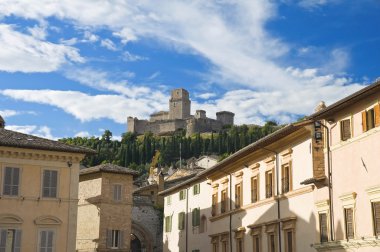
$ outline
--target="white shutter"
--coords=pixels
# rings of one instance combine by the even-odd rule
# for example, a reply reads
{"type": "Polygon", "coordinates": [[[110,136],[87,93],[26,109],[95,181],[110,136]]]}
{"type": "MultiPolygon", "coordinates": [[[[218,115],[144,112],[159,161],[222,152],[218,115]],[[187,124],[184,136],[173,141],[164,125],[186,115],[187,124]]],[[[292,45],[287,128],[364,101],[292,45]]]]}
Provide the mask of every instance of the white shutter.
{"type": "Polygon", "coordinates": [[[22,231],[20,230],[16,230],[15,233],[14,248],[14,252],[20,252],[21,250],[21,235],[22,231]]]}

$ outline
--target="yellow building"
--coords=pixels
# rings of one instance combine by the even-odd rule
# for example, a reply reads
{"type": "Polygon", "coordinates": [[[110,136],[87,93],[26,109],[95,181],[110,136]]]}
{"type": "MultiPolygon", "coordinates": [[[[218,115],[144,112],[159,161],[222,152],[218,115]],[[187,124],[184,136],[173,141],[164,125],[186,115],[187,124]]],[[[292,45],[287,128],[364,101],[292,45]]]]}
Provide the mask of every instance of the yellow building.
{"type": "Polygon", "coordinates": [[[0,222],[0,251],[12,252],[27,251],[64,251],[71,252],[75,251],[79,173],[79,162],[84,158],[85,154],[95,153],[90,149],[68,145],[62,143],[4,129],[4,121],[0,118],[0,222]]]}

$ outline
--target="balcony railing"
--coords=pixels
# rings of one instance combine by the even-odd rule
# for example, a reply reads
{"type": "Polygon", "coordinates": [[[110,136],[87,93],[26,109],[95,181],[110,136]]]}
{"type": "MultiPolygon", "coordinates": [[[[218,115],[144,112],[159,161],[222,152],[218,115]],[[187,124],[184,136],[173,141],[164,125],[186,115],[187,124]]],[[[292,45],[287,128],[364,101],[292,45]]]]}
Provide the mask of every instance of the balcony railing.
{"type": "Polygon", "coordinates": [[[284,177],[284,179],[283,177],[281,181],[282,183],[282,193],[286,193],[289,192],[290,188],[290,182],[288,177],[284,177]]]}
{"type": "Polygon", "coordinates": [[[272,184],[268,184],[267,186],[266,184],[266,198],[269,198],[273,196],[273,188],[272,184]]]}

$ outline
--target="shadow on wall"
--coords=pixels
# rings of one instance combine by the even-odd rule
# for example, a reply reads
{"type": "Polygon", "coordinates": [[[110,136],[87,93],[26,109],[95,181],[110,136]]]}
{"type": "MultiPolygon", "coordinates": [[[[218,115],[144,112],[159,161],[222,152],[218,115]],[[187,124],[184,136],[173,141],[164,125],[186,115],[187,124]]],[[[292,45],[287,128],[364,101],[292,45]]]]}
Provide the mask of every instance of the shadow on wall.
{"type": "MultiPolygon", "coordinates": [[[[186,247],[186,228],[179,232],[177,226],[172,225],[172,232],[178,233],[178,240],[177,247],[173,247],[170,240],[170,234],[164,233],[163,252],[189,252],[198,249],[201,251],[213,251],[213,242],[217,242],[218,251],[255,251],[254,247],[258,246],[261,251],[276,251],[281,252],[290,251],[294,251],[311,252],[316,252],[312,245],[319,242],[319,232],[317,229],[318,222],[314,213],[314,204],[310,202],[310,195],[305,194],[290,198],[282,197],[278,206],[278,201],[272,198],[274,200],[264,205],[259,201],[257,204],[251,204],[248,210],[242,208],[235,209],[235,202],[228,199],[229,204],[233,205],[233,210],[220,214],[221,202],[218,202],[218,213],[215,217],[211,217],[211,208],[200,209],[200,216],[206,216],[207,220],[205,233],[199,232],[200,227],[196,228],[192,227],[192,209],[189,208],[187,214],[188,226],[187,230],[188,234],[187,243],[186,247]],[[202,245],[206,243],[206,248],[201,249],[202,245]],[[222,246],[226,246],[227,250],[223,250],[222,246]]],[[[172,218],[179,218],[174,213],[172,218]]]]}

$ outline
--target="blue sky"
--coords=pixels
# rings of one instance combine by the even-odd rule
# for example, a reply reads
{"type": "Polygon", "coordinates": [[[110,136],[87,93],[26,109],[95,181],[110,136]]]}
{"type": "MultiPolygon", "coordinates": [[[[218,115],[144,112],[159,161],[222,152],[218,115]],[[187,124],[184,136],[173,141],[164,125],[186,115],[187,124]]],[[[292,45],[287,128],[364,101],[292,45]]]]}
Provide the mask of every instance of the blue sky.
{"type": "Polygon", "coordinates": [[[285,124],[312,112],[317,103],[322,100],[329,104],[373,82],[380,77],[380,14],[380,3],[376,0],[328,0],[231,1],[227,0],[207,1],[141,1],[117,0],[112,1],[96,0],[41,0],[37,1],[3,0],[0,5],[0,114],[6,119],[6,128],[54,139],[64,137],[101,135],[105,128],[111,130],[116,138],[126,131],[126,117],[148,118],[151,113],[161,110],[167,110],[170,89],[184,87],[191,93],[192,110],[205,109],[209,117],[214,118],[217,111],[225,110],[234,111],[236,124],[261,124],[267,120],[274,120],[285,124]]]}

